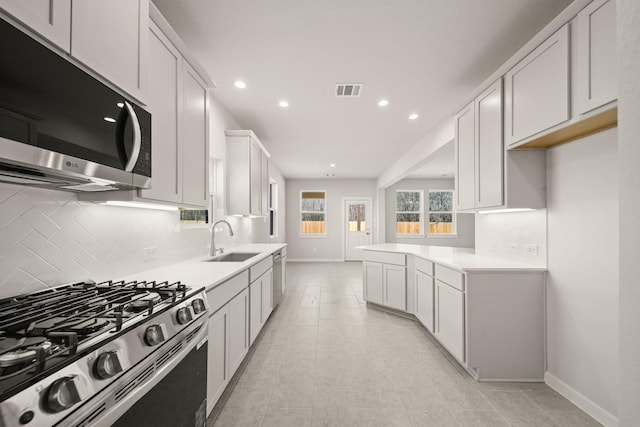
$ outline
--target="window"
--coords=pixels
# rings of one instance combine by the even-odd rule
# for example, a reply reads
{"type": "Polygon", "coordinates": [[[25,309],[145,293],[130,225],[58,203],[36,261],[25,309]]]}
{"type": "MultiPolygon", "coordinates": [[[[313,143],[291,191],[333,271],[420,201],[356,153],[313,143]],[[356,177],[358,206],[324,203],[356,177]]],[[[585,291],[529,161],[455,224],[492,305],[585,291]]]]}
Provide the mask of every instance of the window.
{"type": "Polygon", "coordinates": [[[455,225],[454,220],[455,216],[453,210],[453,190],[429,190],[429,234],[434,235],[448,235],[455,234],[455,225]]]}
{"type": "Polygon", "coordinates": [[[301,191],[300,213],[301,223],[300,235],[309,236],[322,236],[326,235],[325,215],[326,211],[326,191],[301,191]]]}
{"type": "Polygon", "coordinates": [[[205,208],[204,210],[190,209],[180,209],[180,220],[181,224],[208,224],[208,216],[209,212],[205,208]]]}
{"type": "Polygon", "coordinates": [[[277,183],[270,183],[269,188],[268,200],[269,212],[269,221],[270,237],[274,238],[278,236],[278,218],[277,214],[278,200],[278,187],[277,183]]]}
{"type": "Polygon", "coordinates": [[[424,236],[423,225],[423,190],[396,190],[396,234],[401,235],[411,235],[424,236]]]}

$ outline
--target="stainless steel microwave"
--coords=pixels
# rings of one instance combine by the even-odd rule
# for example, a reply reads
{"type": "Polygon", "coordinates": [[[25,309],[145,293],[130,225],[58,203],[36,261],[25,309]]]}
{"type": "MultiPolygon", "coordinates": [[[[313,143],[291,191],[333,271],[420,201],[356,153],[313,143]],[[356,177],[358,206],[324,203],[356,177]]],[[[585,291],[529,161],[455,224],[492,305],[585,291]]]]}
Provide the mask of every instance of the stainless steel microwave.
{"type": "Polygon", "coordinates": [[[99,191],[115,189],[149,188],[151,183],[151,114],[96,79],[66,59],[0,18],[0,163],[0,182],[4,182],[74,191],[99,191]]]}

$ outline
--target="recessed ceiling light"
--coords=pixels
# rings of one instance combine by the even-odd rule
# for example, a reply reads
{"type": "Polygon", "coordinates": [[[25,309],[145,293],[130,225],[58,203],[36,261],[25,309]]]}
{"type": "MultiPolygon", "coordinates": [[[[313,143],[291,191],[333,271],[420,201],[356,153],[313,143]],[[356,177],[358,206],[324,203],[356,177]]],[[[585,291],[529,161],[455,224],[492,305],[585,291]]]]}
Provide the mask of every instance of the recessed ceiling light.
{"type": "Polygon", "coordinates": [[[415,120],[420,116],[416,113],[411,113],[408,118],[411,120],[415,120]]]}
{"type": "Polygon", "coordinates": [[[329,166],[332,168],[335,168],[336,166],[336,164],[335,163],[331,163],[329,166]]]}
{"type": "Polygon", "coordinates": [[[246,83],[240,80],[238,80],[234,82],[235,87],[241,89],[247,88],[246,87],[246,83]]]}
{"type": "Polygon", "coordinates": [[[114,118],[110,117],[104,117],[104,120],[107,122],[111,123],[115,123],[117,121],[114,118]]]}
{"type": "Polygon", "coordinates": [[[388,105],[389,104],[388,100],[384,99],[383,99],[378,102],[378,106],[383,107],[388,105]]]}
{"type": "Polygon", "coordinates": [[[119,102],[116,104],[118,106],[116,107],[123,108],[125,104],[123,102],[119,102]]]}
{"type": "Polygon", "coordinates": [[[289,106],[289,104],[286,100],[282,100],[279,102],[279,106],[285,108],[289,106]]]}

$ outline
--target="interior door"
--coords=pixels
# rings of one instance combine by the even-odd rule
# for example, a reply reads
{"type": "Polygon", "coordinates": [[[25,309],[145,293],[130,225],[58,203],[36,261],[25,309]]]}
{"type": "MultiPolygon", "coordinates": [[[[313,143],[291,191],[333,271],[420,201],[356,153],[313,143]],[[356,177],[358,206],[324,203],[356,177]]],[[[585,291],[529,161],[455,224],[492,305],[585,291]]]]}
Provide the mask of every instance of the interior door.
{"type": "Polygon", "coordinates": [[[345,261],[362,261],[363,257],[362,250],[356,248],[360,246],[372,244],[372,236],[371,231],[372,227],[371,218],[371,199],[347,199],[345,202],[345,261]]]}

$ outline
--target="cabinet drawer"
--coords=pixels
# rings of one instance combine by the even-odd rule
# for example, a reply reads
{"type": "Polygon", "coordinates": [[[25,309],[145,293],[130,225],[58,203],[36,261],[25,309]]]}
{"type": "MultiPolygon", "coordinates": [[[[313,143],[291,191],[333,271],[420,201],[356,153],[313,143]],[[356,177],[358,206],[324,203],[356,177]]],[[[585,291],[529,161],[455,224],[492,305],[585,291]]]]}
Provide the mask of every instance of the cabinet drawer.
{"type": "Polygon", "coordinates": [[[213,314],[249,285],[249,274],[247,269],[239,274],[206,292],[207,297],[210,308],[210,314],[213,314]]]}
{"type": "Polygon", "coordinates": [[[406,256],[405,254],[386,252],[372,251],[368,251],[364,250],[364,260],[366,261],[383,263],[397,265],[406,266],[406,256]]]}
{"type": "Polygon", "coordinates": [[[251,283],[252,283],[273,266],[273,260],[272,256],[268,256],[267,258],[259,262],[250,268],[249,278],[251,283]]]}
{"type": "Polygon", "coordinates": [[[461,272],[442,266],[438,264],[435,264],[435,277],[439,280],[459,290],[464,292],[465,289],[464,284],[464,274],[461,272]]]}
{"type": "Polygon", "coordinates": [[[415,257],[415,269],[424,273],[430,276],[433,276],[433,268],[434,264],[431,262],[427,260],[417,257],[415,257]]]}

